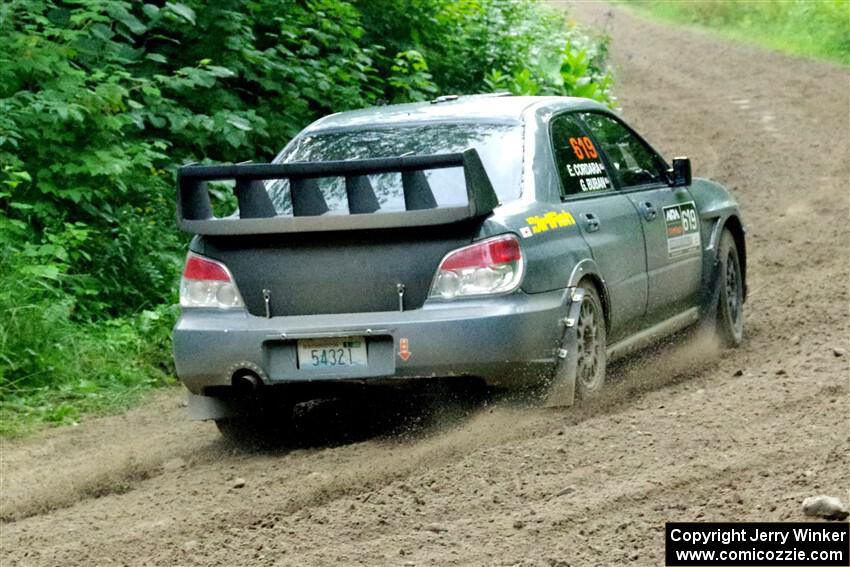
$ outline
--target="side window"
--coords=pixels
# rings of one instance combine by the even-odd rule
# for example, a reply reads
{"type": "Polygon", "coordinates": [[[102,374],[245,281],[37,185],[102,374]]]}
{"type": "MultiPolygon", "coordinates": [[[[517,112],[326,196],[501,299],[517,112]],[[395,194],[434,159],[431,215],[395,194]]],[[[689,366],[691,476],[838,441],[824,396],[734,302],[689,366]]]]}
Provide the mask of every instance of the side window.
{"type": "Polygon", "coordinates": [[[577,124],[572,116],[568,115],[556,116],[552,121],[550,132],[552,139],[557,169],[560,176],[564,195],[572,195],[581,193],[606,191],[613,189],[612,182],[605,170],[605,166],[593,142],[577,124]]]}
{"type": "Polygon", "coordinates": [[[650,148],[618,121],[608,116],[594,113],[585,113],[581,116],[593,133],[608,158],[609,162],[614,170],[612,174],[617,178],[621,186],[625,187],[662,182],[666,180],[663,162],[650,148]]]}

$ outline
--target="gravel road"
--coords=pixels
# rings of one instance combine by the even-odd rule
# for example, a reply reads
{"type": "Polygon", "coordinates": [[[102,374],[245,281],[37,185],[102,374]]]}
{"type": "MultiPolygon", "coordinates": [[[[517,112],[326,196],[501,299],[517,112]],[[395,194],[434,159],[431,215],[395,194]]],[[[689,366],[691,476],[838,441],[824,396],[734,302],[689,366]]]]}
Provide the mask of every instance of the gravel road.
{"type": "Polygon", "coordinates": [[[451,407],[438,413],[401,406],[339,409],[320,407],[301,416],[302,445],[268,453],[241,452],[224,444],[211,424],[186,422],[176,388],[127,413],[0,444],[0,565],[19,565],[536,565],[559,566],[662,565],[665,520],[803,520],[799,505],[806,496],[824,493],[847,499],[850,474],[848,411],[850,283],[850,73],[838,66],[797,59],[650,22],[599,4],[570,5],[571,18],[606,28],[613,37],[612,57],[622,113],[666,155],[690,155],[696,174],[727,183],[741,203],[749,230],[751,297],[747,304],[746,339],[741,350],[721,352],[703,341],[680,341],[613,369],[608,395],[594,404],[567,411],[528,409],[502,402],[475,408],[451,407]]]}

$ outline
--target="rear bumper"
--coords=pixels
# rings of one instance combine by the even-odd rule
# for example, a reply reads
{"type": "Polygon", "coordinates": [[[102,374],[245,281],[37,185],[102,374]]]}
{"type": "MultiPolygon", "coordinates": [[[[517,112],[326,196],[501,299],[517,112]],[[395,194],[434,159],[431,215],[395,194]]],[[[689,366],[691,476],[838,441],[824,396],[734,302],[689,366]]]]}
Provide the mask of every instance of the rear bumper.
{"type": "Polygon", "coordinates": [[[539,294],[518,293],[487,299],[427,303],[420,309],[408,311],[260,318],[243,311],[186,310],[180,317],[173,332],[174,356],[178,375],[192,393],[201,395],[206,387],[230,386],[233,373],[245,367],[256,372],[267,385],[319,381],[356,381],[389,380],[429,377],[476,376],[494,385],[546,378],[554,363],[564,330],[559,321],[566,313],[568,289],[539,294]],[[297,365],[296,344],[297,339],[332,336],[363,336],[367,338],[368,362],[367,366],[343,370],[300,370],[297,365]],[[407,339],[410,356],[403,361],[399,346],[402,338],[407,339]]]}

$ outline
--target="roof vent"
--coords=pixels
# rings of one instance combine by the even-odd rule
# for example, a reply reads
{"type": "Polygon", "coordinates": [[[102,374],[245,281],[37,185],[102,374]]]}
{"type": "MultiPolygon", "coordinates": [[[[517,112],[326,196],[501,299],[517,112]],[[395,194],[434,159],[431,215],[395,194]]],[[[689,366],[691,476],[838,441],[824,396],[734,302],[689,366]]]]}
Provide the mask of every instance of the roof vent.
{"type": "Polygon", "coordinates": [[[457,100],[460,97],[457,95],[444,95],[436,98],[430,101],[431,104],[435,104],[457,100]]]}

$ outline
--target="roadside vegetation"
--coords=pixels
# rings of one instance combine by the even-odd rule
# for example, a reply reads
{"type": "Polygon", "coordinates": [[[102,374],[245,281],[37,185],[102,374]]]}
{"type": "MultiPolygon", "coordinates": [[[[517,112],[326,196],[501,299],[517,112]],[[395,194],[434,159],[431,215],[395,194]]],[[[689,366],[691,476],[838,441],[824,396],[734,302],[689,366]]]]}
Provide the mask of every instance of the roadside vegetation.
{"type": "Polygon", "coordinates": [[[174,169],[183,162],[268,160],[303,126],[326,113],[391,102],[422,101],[442,94],[508,91],[518,94],[585,95],[611,104],[610,77],[604,67],[606,43],[566,24],[563,16],[532,0],[227,0],[223,1],[13,0],[0,3],[0,222],[0,435],[20,434],[44,423],[73,423],[83,414],[113,411],[125,407],[151,388],[174,383],[169,337],[176,315],[176,289],[187,239],[175,230],[173,206],[174,169]]]}
{"type": "Polygon", "coordinates": [[[730,38],[750,42],[796,55],[826,59],[850,66],[850,0],[747,0],[743,1],[723,0],[701,0],[688,2],[672,0],[633,0],[623,4],[642,12],[666,20],[706,28],[730,38]]]}

